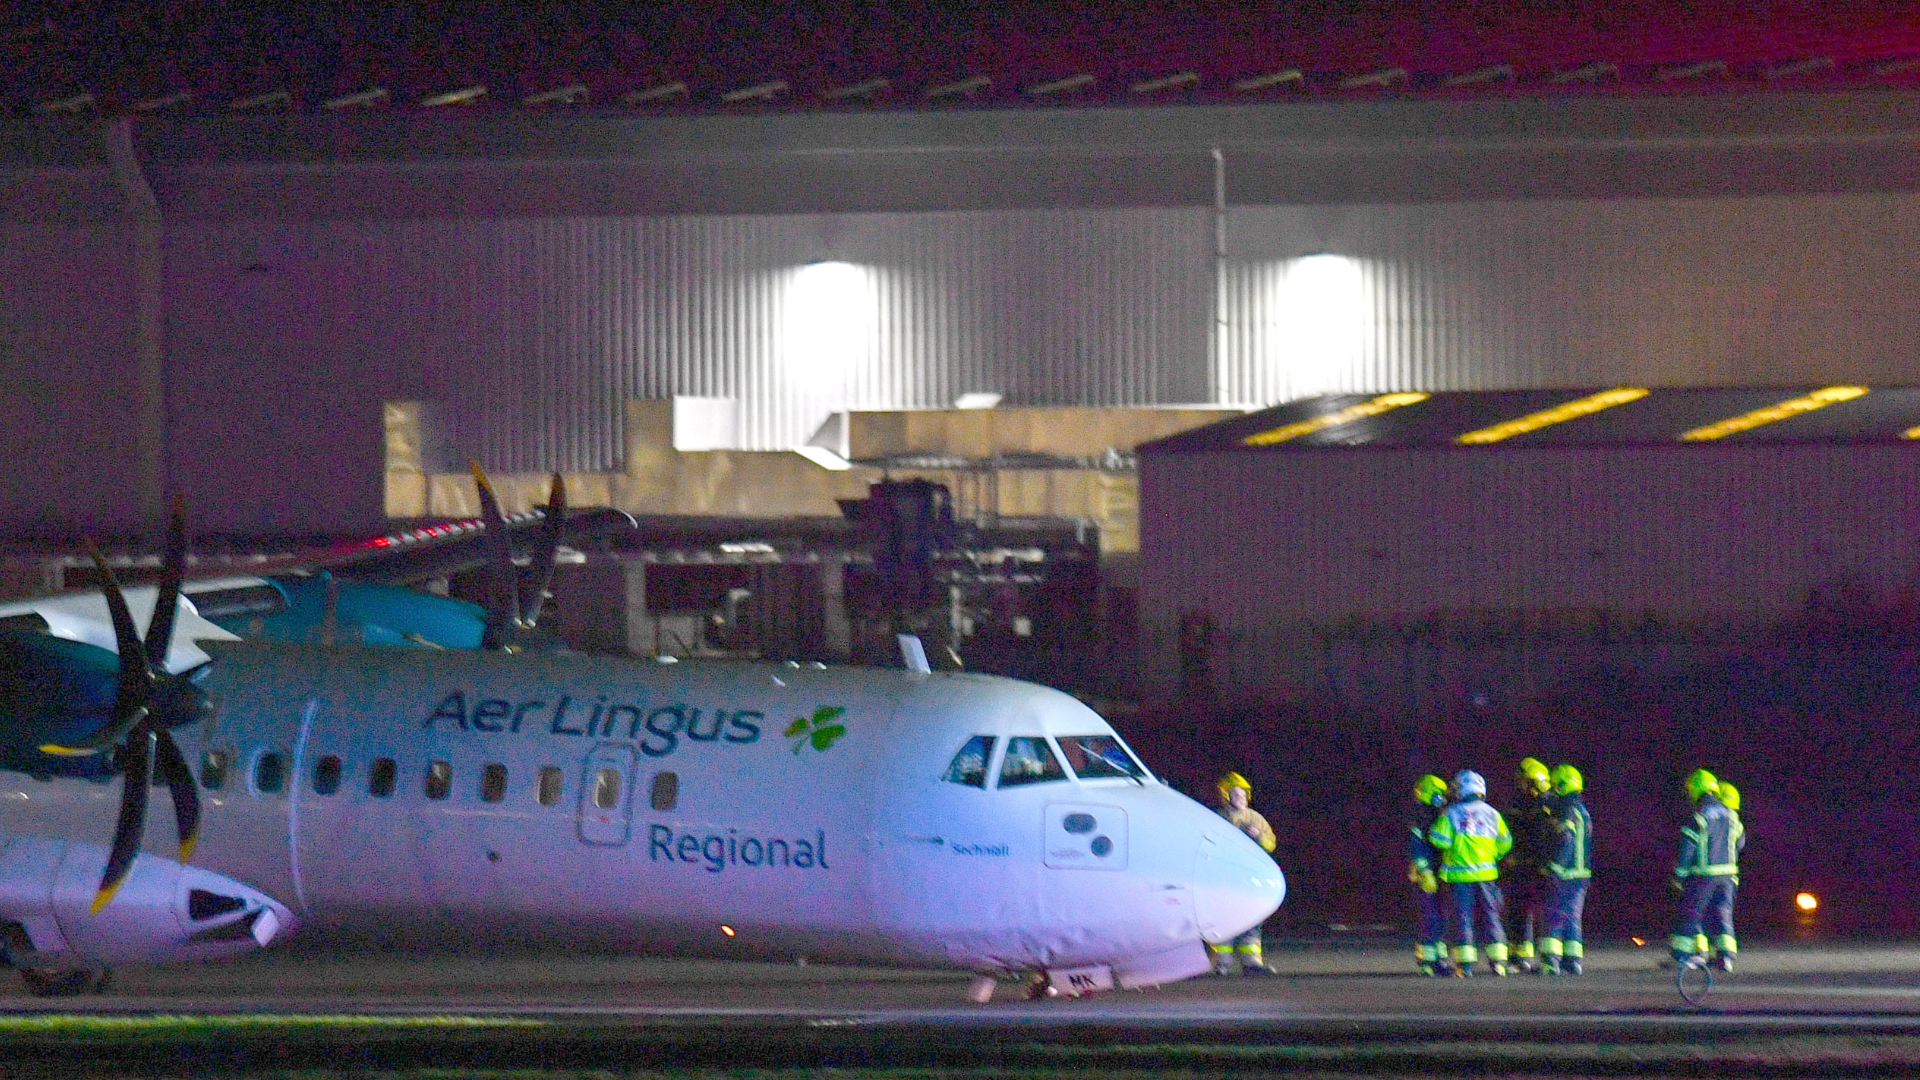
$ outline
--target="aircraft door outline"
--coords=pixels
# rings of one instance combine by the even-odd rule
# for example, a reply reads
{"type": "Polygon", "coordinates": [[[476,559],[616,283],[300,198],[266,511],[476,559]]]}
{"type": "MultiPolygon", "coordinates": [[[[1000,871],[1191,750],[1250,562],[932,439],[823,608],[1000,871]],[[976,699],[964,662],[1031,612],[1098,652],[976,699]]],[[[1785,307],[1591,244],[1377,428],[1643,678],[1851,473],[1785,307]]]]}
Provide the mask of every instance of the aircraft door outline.
{"type": "Polygon", "coordinates": [[[628,743],[609,742],[599,744],[590,752],[583,766],[577,816],[577,829],[580,840],[590,846],[623,847],[630,839],[637,763],[634,747],[628,743]],[[607,788],[609,774],[617,786],[610,796],[607,788]]]}

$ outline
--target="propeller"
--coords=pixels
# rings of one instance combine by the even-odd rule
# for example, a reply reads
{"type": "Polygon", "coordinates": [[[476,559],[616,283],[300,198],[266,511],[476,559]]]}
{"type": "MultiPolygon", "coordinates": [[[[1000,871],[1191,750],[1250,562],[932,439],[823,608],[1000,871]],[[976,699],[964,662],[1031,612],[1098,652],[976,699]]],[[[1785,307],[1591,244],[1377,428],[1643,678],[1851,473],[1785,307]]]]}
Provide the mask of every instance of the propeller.
{"type": "Polygon", "coordinates": [[[502,510],[490,483],[478,462],[470,462],[486,527],[484,536],[488,565],[488,623],[483,647],[511,651],[543,642],[529,635],[550,597],[558,550],[564,534],[566,518],[565,482],[559,472],[552,475],[549,500],[542,509],[543,517],[526,581],[513,561],[512,542],[502,510]]]}
{"type": "Polygon", "coordinates": [[[162,574],[149,627],[144,641],[137,634],[119,584],[98,548],[88,539],[85,546],[100,575],[116,638],[119,669],[111,722],[80,746],[41,745],[41,752],[58,756],[84,756],[112,752],[115,770],[123,775],[120,808],[106,867],[91,909],[101,911],[124,883],[140,850],[150,788],[156,777],[167,785],[173,799],[181,862],[189,861],[199,838],[200,808],[193,775],[169,731],[211,715],[209,699],[193,680],[207,665],[177,675],[165,671],[185,568],[187,543],[183,503],[176,495],[169,525],[162,574]]]}

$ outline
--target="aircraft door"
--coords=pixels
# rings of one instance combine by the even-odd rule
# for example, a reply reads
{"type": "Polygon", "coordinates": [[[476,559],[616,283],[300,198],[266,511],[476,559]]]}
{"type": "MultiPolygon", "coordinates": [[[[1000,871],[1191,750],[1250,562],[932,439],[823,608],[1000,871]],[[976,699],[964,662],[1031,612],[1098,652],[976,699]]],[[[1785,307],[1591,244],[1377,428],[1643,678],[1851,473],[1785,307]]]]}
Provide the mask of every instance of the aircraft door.
{"type": "Polygon", "coordinates": [[[617,847],[625,844],[630,838],[636,758],[633,745],[624,743],[602,743],[588,755],[583,769],[578,816],[578,835],[583,842],[591,845],[617,847]]]}

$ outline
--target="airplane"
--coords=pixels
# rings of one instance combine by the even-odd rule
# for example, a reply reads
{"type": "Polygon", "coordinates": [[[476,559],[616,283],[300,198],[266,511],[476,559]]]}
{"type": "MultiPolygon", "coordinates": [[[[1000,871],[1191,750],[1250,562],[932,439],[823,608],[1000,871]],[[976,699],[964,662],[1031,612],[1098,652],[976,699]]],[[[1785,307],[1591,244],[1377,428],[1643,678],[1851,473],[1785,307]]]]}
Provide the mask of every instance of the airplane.
{"type": "Polygon", "coordinates": [[[922,652],[903,670],[737,662],[661,662],[543,650],[437,649],[236,640],[180,602],[186,543],[177,512],[161,582],[148,602],[132,606],[96,552],[108,628],[73,613],[46,629],[0,626],[0,959],[42,995],[100,990],[113,966],[240,956],[300,933],[340,940],[412,944],[456,953],[508,943],[731,958],[810,958],[974,970],[970,998],[989,1000],[997,973],[1033,972],[1036,995],[1157,986],[1209,971],[1208,948],[1262,922],[1285,898],[1286,878],[1269,856],[1221,817],[1158,780],[1099,715],[1066,693],[998,677],[929,671],[922,652]],[[151,845],[149,793],[168,790],[178,848],[151,845]]]}
{"type": "MultiPolygon", "coordinates": [[[[204,637],[313,642],[358,641],[366,644],[461,649],[555,648],[555,640],[537,631],[563,545],[603,539],[616,530],[636,528],[631,515],[604,507],[568,514],[563,478],[553,475],[548,503],[524,514],[504,515],[488,478],[476,463],[471,466],[482,507],[482,518],[428,525],[327,551],[285,557],[243,573],[182,580],[190,662],[203,663],[207,656],[192,651],[191,641],[204,637]],[[487,569],[485,605],[420,591],[408,585],[476,567],[487,569]],[[516,536],[532,533],[524,572],[515,565],[516,536]]],[[[114,640],[102,591],[90,590],[0,604],[0,627],[35,630],[112,649],[114,640]]],[[[151,584],[122,590],[131,607],[151,609],[158,591],[151,584]]]]}

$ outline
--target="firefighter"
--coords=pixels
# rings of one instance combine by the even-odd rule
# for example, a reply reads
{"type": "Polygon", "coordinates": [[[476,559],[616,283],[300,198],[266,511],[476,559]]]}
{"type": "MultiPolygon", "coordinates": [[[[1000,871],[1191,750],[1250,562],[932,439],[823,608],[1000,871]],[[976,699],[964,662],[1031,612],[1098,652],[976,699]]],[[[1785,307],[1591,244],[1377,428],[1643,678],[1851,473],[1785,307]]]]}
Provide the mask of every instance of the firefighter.
{"type": "MultiPolygon", "coordinates": [[[[1218,788],[1221,803],[1220,814],[1270,853],[1276,848],[1276,836],[1264,816],[1250,808],[1251,785],[1240,773],[1229,771],[1219,779],[1218,788]]],[[[1242,974],[1262,976],[1275,974],[1264,962],[1261,927],[1257,925],[1228,943],[1209,945],[1214,961],[1216,975],[1242,974]]]]}
{"type": "Polygon", "coordinates": [[[1452,956],[1456,976],[1471,976],[1478,957],[1474,922],[1476,909],[1482,913],[1490,940],[1485,951],[1494,975],[1508,975],[1508,951],[1502,919],[1503,907],[1497,863],[1512,849],[1512,836],[1502,814],[1485,802],[1486,786],[1483,776],[1471,770],[1462,770],[1454,779],[1455,802],[1447,806],[1428,833],[1430,842],[1441,855],[1440,879],[1448,885],[1458,918],[1456,943],[1452,956]]]}
{"type": "Polygon", "coordinates": [[[1744,844],[1744,830],[1736,813],[1730,813],[1720,796],[1721,788],[1716,778],[1705,769],[1696,769],[1685,778],[1682,786],[1693,806],[1692,820],[1682,827],[1682,841],[1674,873],[1674,885],[1681,894],[1679,922],[1669,942],[1673,963],[1703,966],[1714,958],[1698,946],[1697,937],[1705,936],[1721,970],[1731,972],[1738,949],[1733,926],[1733,905],[1739,853],[1744,844]]]}
{"type": "Polygon", "coordinates": [[[1408,881],[1414,885],[1420,920],[1419,934],[1415,948],[1418,971],[1425,976],[1449,973],[1450,967],[1447,956],[1446,923],[1437,877],[1439,857],[1428,838],[1428,830],[1435,822],[1437,814],[1446,804],[1447,783],[1435,774],[1421,776],[1412,790],[1416,807],[1410,819],[1408,845],[1408,881]]]}
{"type": "MultiPolygon", "coordinates": [[[[1744,827],[1740,814],[1740,794],[1736,786],[1720,778],[1719,783],[1721,801],[1733,818],[1737,833],[1736,854],[1744,849],[1745,839],[1744,827]]],[[[1695,936],[1695,954],[1704,956],[1713,955],[1716,951],[1704,932],[1695,936]]],[[[1730,889],[1733,900],[1737,900],[1739,877],[1737,873],[1731,878],[1730,889]]],[[[1731,960],[1721,956],[1715,956],[1716,962],[1725,965],[1723,970],[1731,970],[1731,960]]]]}
{"type": "Polygon", "coordinates": [[[1580,772],[1571,764],[1560,764],[1551,771],[1553,797],[1551,803],[1555,848],[1549,859],[1541,965],[1542,973],[1550,975],[1583,975],[1582,916],[1591,874],[1591,818],[1583,799],[1584,781],[1580,772]]]}
{"type": "Polygon", "coordinates": [[[1516,776],[1516,798],[1506,816],[1514,841],[1504,890],[1508,910],[1516,920],[1515,932],[1508,935],[1517,969],[1524,971],[1538,971],[1535,943],[1536,934],[1544,930],[1544,905],[1547,887],[1548,862],[1555,845],[1550,774],[1545,764],[1530,756],[1520,762],[1516,776]]]}

